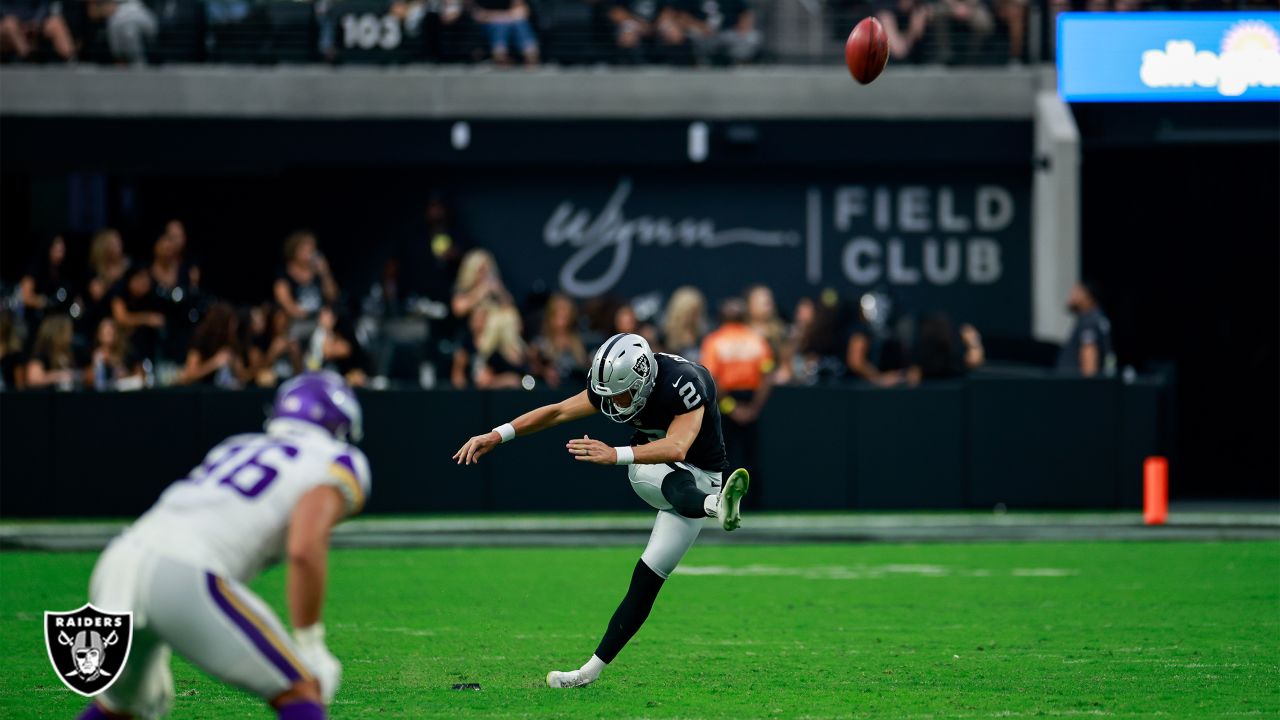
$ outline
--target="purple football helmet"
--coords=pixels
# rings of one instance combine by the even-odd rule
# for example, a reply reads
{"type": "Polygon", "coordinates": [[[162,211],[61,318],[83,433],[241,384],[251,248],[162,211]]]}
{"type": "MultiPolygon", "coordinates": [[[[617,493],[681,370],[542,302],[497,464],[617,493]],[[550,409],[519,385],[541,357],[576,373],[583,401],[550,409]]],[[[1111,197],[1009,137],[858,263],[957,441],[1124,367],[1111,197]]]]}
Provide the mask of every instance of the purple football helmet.
{"type": "Polygon", "coordinates": [[[362,437],[362,411],[355,394],[339,375],[331,371],[305,373],[286,382],[278,390],[270,416],[271,420],[285,418],[300,420],[323,428],[336,438],[343,441],[359,442],[362,437]]]}

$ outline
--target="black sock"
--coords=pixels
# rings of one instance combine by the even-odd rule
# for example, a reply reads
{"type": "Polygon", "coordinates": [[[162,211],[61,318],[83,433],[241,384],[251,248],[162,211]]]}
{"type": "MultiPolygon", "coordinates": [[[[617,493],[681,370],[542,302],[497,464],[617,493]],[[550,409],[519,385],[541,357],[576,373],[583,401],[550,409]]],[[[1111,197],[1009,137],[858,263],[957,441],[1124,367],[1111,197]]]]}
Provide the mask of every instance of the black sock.
{"type": "Polygon", "coordinates": [[[664,497],[680,515],[691,518],[702,518],[707,517],[704,507],[704,502],[707,494],[698,489],[692,473],[683,469],[678,469],[665,476],[661,488],[664,497]]]}
{"type": "Polygon", "coordinates": [[[594,655],[604,662],[609,664],[639,629],[648,616],[664,580],[645,564],[643,560],[638,560],[627,593],[612,617],[601,641],[594,655]]]}

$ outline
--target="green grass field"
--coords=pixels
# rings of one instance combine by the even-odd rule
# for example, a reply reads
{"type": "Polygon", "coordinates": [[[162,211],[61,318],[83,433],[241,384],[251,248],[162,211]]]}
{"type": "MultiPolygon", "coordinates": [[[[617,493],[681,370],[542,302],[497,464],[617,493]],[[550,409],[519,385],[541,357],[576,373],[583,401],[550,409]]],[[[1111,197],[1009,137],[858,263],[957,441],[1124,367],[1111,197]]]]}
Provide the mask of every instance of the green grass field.
{"type": "MultiPolygon", "coordinates": [[[[547,670],[574,668],[590,655],[627,582],[639,549],[494,549],[341,551],[334,553],[327,617],[331,648],[345,664],[344,685],[332,710],[334,717],[547,718],[856,718],[1085,716],[1191,718],[1280,716],[1280,543],[1073,543],[1057,544],[712,546],[695,548],[666,587],[646,627],[594,686],[578,691],[549,691],[542,682],[547,670]],[[481,692],[451,691],[451,682],[482,682],[481,692]]],[[[70,718],[84,703],[55,679],[42,643],[42,611],[74,609],[84,602],[93,554],[0,553],[0,641],[8,648],[0,685],[0,718],[70,718]]],[[[182,661],[176,661],[176,718],[272,717],[257,700],[210,680],[182,661]]],[[[254,585],[277,610],[283,606],[283,573],[276,569],[254,585]]]]}

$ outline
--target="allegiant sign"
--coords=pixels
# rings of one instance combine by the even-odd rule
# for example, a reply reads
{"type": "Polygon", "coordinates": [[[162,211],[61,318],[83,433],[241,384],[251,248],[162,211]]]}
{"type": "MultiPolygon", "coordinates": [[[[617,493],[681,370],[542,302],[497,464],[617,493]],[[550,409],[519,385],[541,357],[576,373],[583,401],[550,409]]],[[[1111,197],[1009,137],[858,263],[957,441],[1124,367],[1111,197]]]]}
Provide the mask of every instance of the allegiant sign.
{"type": "Polygon", "coordinates": [[[1065,100],[1075,102],[1280,101],[1280,12],[1152,12],[1148,13],[1064,13],[1059,16],[1057,57],[1059,94],[1065,100]]]}

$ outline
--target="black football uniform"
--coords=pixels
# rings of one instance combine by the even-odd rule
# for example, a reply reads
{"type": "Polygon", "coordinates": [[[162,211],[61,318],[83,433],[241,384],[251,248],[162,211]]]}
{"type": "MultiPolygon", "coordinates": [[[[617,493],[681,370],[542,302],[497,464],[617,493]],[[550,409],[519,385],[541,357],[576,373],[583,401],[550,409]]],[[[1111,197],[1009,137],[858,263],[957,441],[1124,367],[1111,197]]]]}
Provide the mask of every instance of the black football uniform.
{"type": "MultiPolygon", "coordinates": [[[[676,355],[655,352],[657,370],[654,387],[640,413],[627,422],[637,430],[631,441],[631,445],[641,445],[664,436],[676,416],[690,412],[700,407],[705,407],[700,430],[688,451],[684,462],[710,472],[722,472],[728,469],[721,426],[721,417],[716,395],[716,386],[708,370],[703,366],[676,355]]],[[[601,407],[602,398],[588,387],[587,391],[591,401],[597,408],[601,407]]]]}

